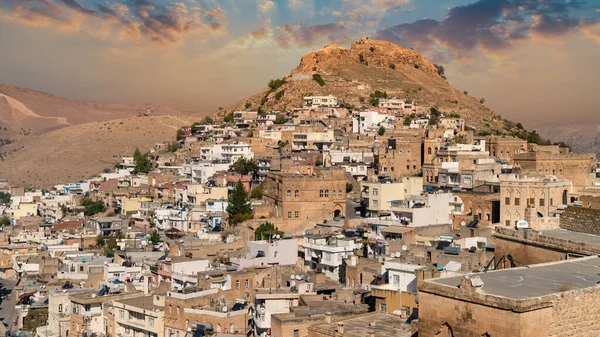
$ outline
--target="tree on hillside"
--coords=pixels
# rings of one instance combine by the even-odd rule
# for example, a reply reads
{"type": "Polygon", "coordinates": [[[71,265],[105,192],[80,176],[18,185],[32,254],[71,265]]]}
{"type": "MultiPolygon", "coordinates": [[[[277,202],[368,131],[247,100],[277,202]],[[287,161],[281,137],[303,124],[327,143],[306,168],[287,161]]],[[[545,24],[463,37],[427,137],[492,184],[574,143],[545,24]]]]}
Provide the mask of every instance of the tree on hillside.
{"type": "Polygon", "coordinates": [[[233,122],[234,118],[234,113],[232,112],[229,113],[224,116],[223,122],[228,123],[233,122]]]}
{"type": "Polygon", "coordinates": [[[0,192],[0,203],[8,204],[10,202],[11,198],[11,194],[7,192],[0,192]]]}
{"type": "Polygon", "coordinates": [[[134,169],[134,173],[148,173],[151,169],[152,164],[151,163],[150,159],[148,158],[148,154],[142,154],[138,148],[137,147],[134,153],[134,162],[135,164],[134,169]]]}
{"type": "Polygon", "coordinates": [[[102,235],[98,235],[96,238],[96,245],[97,247],[101,247],[103,246],[105,241],[103,236],[102,235]]]}
{"type": "Polygon", "coordinates": [[[84,214],[87,216],[92,216],[106,211],[106,207],[105,203],[101,200],[99,200],[95,201],[88,197],[84,197],[81,201],[79,205],[84,206],[84,214]]]}
{"type": "Polygon", "coordinates": [[[250,201],[248,193],[246,192],[242,183],[238,181],[235,186],[231,194],[228,199],[228,205],[226,210],[229,215],[230,219],[230,224],[235,225],[241,222],[248,220],[252,218],[252,213],[250,201]]]}
{"type": "Polygon", "coordinates": [[[150,235],[148,239],[149,244],[153,245],[157,245],[160,241],[161,243],[161,238],[159,233],[157,229],[153,229],[150,233],[150,235]]]}
{"type": "Polygon", "coordinates": [[[383,136],[384,135],[386,130],[385,130],[384,126],[380,126],[379,131],[378,129],[378,134],[379,136],[383,136]]]}
{"type": "Polygon", "coordinates": [[[114,253],[118,248],[118,246],[117,242],[115,238],[109,238],[105,243],[105,245],[103,251],[104,255],[107,256],[114,253]]]}
{"type": "Polygon", "coordinates": [[[277,115],[275,120],[274,123],[275,124],[284,124],[288,122],[288,119],[284,117],[286,116],[281,115],[277,115]]]}
{"type": "Polygon", "coordinates": [[[10,226],[10,219],[6,216],[2,216],[0,219],[0,227],[3,227],[10,226]]]}
{"type": "Polygon", "coordinates": [[[176,139],[177,141],[181,141],[185,136],[184,132],[182,131],[184,130],[178,129],[176,133],[176,139]]]}
{"type": "Polygon", "coordinates": [[[248,159],[244,157],[241,157],[235,162],[231,165],[230,169],[235,172],[242,175],[247,175],[253,172],[257,172],[258,168],[258,163],[253,159],[248,159]]]}
{"type": "Polygon", "coordinates": [[[266,222],[262,224],[255,230],[255,240],[264,240],[266,239],[264,235],[269,232],[277,232],[278,230],[273,224],[269,222],[266,222]]]}

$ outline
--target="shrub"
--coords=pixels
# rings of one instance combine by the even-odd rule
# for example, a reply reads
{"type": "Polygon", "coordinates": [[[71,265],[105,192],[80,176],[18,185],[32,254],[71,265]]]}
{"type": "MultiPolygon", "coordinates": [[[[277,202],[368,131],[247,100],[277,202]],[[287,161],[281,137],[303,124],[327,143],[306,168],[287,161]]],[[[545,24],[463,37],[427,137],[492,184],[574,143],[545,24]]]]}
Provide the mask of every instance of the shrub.
{"type": "Polygon", "coordinates": [[[285,89],[282,89],[282,90],[278,92],[275,94],[275,98],[276,100],[280,100],[283,96],[285,93],[285,89]]]}
{"type": "Polygon", "coordinates": [[[250,102],[246,102],[245,105],[245,109],[249,109],[251,105],[251,103],[250,102]]]}
{"type": "Polygon", "coordinates": [[[325,84],[325,83],[320,74],[313,74],[313,80],[317,82],[320,86],[324,86],[325,84]]]}
{"type": "Polygon", "coordinates": [[[350,193],[353,189],[353,185],[350,183],[346,183],[346,193],[350,193]]]}
{"type": "Polygon", "coordinates": [[[251,198],[254,199],[262,199],[263,191],[263,190],[260,186],[256,186],[258,187],[253,188],[251,192],[251,198]]]}
{"type": "Polygon", "coordinates": [[[229,113],[224,116],[224,122],[228,123],[233,122],[234,118],[234,113],[232,112],[229,113]]]}
{"type": "Polygon", "coordinates": [[[396,69],[396,65],[392,63],[390,65],[389,63],[389,68],[394,69],[396,69]]]}
{"type": "Polygon", "coordinates": [[[271,91],[275,91],[285,83],[285,80],[283,79],[273,79],[269,81],[268,86],[269,87],[271,91]]]}
{"type": "Polygon", "coordinates": [[[281,115],[277,115],[275,120],[274,123],[277,124],[284,124],[288,122],[288,119],[284,117],[286,116],[281,115]]]}
{"type": "Polygon", "coordinates": [[[383,136],[384,135],[386,130],[384,130],[386,129],[382,126],[381,125],[378,131],[378,134],[379,136],[383,136]]]}

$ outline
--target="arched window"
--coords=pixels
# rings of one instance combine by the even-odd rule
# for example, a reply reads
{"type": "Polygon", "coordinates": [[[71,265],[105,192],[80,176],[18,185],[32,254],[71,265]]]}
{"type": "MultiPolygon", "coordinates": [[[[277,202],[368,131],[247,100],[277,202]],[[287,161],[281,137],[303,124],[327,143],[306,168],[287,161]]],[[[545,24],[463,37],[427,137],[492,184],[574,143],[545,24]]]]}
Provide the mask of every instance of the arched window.
{"type": "Polygon", "coordinates": [[[334,197],[335,199],[336,195],[336,191],[334,190],[332,190],[332,197],[334,197]]]}
{"type": "Polygon", "coordinates": [[[338,190],[338,197],[342,197],[343,195],[342,194],[342,190],[340,190],[342,189],[338,190]]]}
{"type": "Polygon", "coordinates": [[[189,320],[186,320],[186,329],[187,331],[190,327],[190,325],[189,320]]]}
{"type": "Polygon", "coordinates": [[[295,190],[295,194],[294,192],[295,198],[299,198],[299,190],[295,190]]]}
{"type": "Polygon", "coordinates": [[[322,197],[324,196],[324,192],[325,191],[321,190],[319,192],[319,197],[323,198],[322,197]]]}
{"type": "Polygon", "coordinates": [[[58,312],[61,313],[63,312],[63,305],[61,304],[59,304],[58,308],[58,312]]]}
{"type": "Polygon", "coordinates": [[[176,315],[179,316],[180,314],[180,308],[178,305],[176,308],[176,315]]]}
{"type": "Polygon", "coordinates": [[[172,314],[173,312],[172,306],[173,305],[169,304],[169,313],[172,314]]]}
{"type": "Polygon", "coordinates": [[[240,289],[240,280],[236,280],[236,281],[235,285],[236,289],[240,289]]]}
{"type": "Polygon", "coordinates": [[[431,147],[428,147],[428,154],[432,154],[432,150],[431,147]]]}
{"type": "Polygon", "coordinates": [[[291,196],[291,190],[287,190],[286,194],[289,199],[291,196]]]}
{"type": "Polygon", "coordinates": [[[329,190],[325,190],[325,196],[326,198],[329,197],[329,190]]]}

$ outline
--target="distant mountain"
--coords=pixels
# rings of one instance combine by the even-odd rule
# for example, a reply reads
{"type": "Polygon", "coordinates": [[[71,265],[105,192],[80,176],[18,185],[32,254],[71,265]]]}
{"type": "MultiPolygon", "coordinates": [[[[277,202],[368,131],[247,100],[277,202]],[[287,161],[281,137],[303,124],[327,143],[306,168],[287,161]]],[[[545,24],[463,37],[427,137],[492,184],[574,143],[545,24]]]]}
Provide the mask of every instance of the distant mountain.
{"type": "Polygon", "coordinates": [[[307,53],[301,59],[300,64],[280,81],[275,81],[268,87],[253,95],[240,100],[215,113],[217,119],[232,111],[248,109],[256,110],[260,107],[263,111],[284,110],[302,106],[304,95],[334,95],[344,104],[356,107],[369,106],[369,96],[377,90],[386,92],[387,96],[413,100],[426,111],[429,107],[435,107],[443,113],[457,113],[466,120],[467,125],[482,130],[504,132],[505,122],[503,118],[484,106],[479,98],[473,97],[462,91],[456,89],[443,77],[443,71],[420,54],[412,49],[399,46],[387,41],[373,40],[366,38],[352,44],[349,50],[334,44],[328,45],[321,49],[307,53]]]}
{"type": "Polygon", "coordinates": [[[136,147],[147,150],[158,142],[174,140],[176,131],[180,127],[201,119],[200,114],[194,115],[168,106],[149,104],[112,104],[92,102],[76,102],[39,91],[0,83],[0,177],[18,185],[27,186],[49,187],[59,183],[72,182],[98,173],[107,168],[111,168],[118,159],[116,156],[132,155],[136,147]],[[139,116],[146,113],[148,107],[152,108],[150,116],[139,116]]]}
{"type": "Polygon", "coordinates": [[[577,152],[583,152],[596,153],[600,158],[600,124],[573,124],[559,125],[543,124],[532,127],[543,137],[550,139],[554,142],[563,142],[571,146],[572,151],[577,152]]]}
{"type": "Polygon", "coordinates": [[[121,156],[131,156],[137,147],[142,151],[147,151],[157,143],[165,141],[174,141],[176,132],[181,126],[188,125],[201,118],[188,116],[179,117],[175,116],[150,116],[148,117],[131,117],[124,119],[88,123],[64,127],[24,141],[24,146],[17,151],[9,153],[0,162],[0,177],[19,186],[48,188],[60,183],[73,182],[96,175],[106,169],[112,169],[121,156]]]}

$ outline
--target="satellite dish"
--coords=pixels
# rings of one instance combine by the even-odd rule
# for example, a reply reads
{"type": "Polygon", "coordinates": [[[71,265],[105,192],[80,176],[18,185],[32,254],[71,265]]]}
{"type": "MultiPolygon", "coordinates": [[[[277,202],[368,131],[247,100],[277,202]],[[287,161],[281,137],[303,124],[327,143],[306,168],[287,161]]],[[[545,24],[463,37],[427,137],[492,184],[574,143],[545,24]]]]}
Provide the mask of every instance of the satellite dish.
{"type": "Polygon", "coordinates": [[[209,275],[205,275],[205,279],[209,279],[211,277],[209,275]]]}
{"type": "Polygon", "coordinates": [[[296,280],[301,280],[302,276],[300,275],[296,275],[296,280]]]}
{"type": "Polygon", "coordinates": [[[223,313],[224,311],[224,313],[228,311],[228,307],[227,306],[223,306],[222,311],[223,313]]]}
{"type": "Polygon", "coordinates": [[[306,282],[311,282],[312,281],[312,277],[310,276],[309,275],[306,279],[306,282]]]}
{"type": "Polygon", "coordinates": [[[295,275],[293,274],[291,275],[290,276],[290,280],[294,280],[295,279],[295,275]]]}
{"type": "Polygon", "coordinates": [[[465,221],[461,221],[460,225],[464,227],[465,225],[466,227],[466,222],[465,221]]]}
{"type": "Polygon", "coordinates": [[[528,229],[529,227],[528,222],[524,220],[519,220],[516,225],[516,228],[519,229],[528,229]]]}
{"type": "Polygon", "coordinates": [[[404,245],[400,248],[404,251],[408,250],[407,249],[407,246],[405,245],[404,245]]]}
{"type": "Polygon", "coordinates": [[[399,310],[394,310],[393,313],[393,315],[401,316],[402,312],[399,310]]]}
{"type": "Polygon", "coordinates": [[[265,313],[265,309],[264,306],[260,306],[259,309],[258,308],[260,314],[264,314],[265,313]]]}

